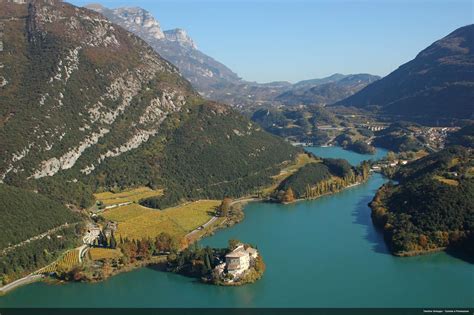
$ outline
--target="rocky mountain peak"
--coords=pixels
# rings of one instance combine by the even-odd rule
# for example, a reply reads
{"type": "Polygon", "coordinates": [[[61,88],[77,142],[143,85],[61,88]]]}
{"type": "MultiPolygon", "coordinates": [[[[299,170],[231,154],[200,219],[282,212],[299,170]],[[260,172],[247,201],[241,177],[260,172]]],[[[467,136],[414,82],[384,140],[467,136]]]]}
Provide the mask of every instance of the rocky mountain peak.
{"type": "Polygon", "coordinates": [[[181,45],[185,47],[189,47],[193,49],[197,49],[196,45],[192,39],[187,33],[185,30],[179,28],[175,28],[177,29],[169,30],[164,32],[166,39],[173,42],[176,42],[181,45]]]}
{"type": "Polygon", "coordinates": [[[156,39],[161,39],[166,38],[160,26],[159,22],[147,11],[137,7],[125,7],[123,8],[119,8],[114,10],[115,14],[123,19],[132,26],[133,25],[144,29],[156,39]]]}
{"type": "Polygon", "coordinates": [[[87,8],[100,13],[111,19],[111,21],[120,25],[142,37],[145,37],[158,40],[166,39],[158,21],[147,11],[138,7],[122,7],[114,9],[109,9],[99,4],[90,4],[85,7],[87,8]]]}
{"type": "Polygon", "coordinates": [[[185,30],[178,28],[162,32],[157,21],[153,18],[149,12],[141,8],[124,8],[110,9],[95,5],[88,5],[87,8],[99,12],[111,21],[140,37],[153,47],[155,51],[178,67],[185,78],[190,81],[201,94],[216,100],[225,101],[226,99],[210,97],[216,92],[215,86],[227,86],[230,84],[240,84],[241,79],[231,70],[221,63],[206,55],[200,51],[195,43],[185,30]],[[152,32],[156,30],[156,34],[152,32]]]}

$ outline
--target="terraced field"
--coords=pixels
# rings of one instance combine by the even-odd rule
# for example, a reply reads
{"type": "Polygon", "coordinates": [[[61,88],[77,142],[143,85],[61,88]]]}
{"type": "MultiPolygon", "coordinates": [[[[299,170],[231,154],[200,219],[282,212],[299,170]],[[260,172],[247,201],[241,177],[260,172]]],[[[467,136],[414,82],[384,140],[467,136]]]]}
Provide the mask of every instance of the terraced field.
{"type": "Polygon", "coordinates": [[[121,251],[119,249],[101,248],[91,248],[88,253],[89,253],[89,257],[93,260],[96,260],[109,259],[121,257],[122,255],[121,251]]]}
{"type": "Polygon", "coordinates": [[[76,266],[80,264],[79,255],[79,250],[75,249],[68,251],[59,259],[55,262],[35,272],[37,274],[47,274],[51,273],[56,272],[59,270],[64,271],[69,270],[76,266]]]}
{"type": "Polygon", "coordinates": [[[162,232],[166,232],[173,236],[179,237],[183,237],[191,231],[202,225],[211,219],[220,201],[216,200],[202,200],[163,210],[156,210],[144,207],[137,204],[133,204],[104,211],[103,215],[106,219],[118,222],[118,229],[115,236],[132,239],[153,238],[157,236],[162,232]]]}
{"type": "Polygon", "coordinates": [[[130,202],[137,203],[141,200],[144,199],[163,195],[163,190],[153,190],[147,187],[140,187],[124,191],[119,193],[107,192],[93,194],[97,201],[100,201],[106,206],[130,202]]]}

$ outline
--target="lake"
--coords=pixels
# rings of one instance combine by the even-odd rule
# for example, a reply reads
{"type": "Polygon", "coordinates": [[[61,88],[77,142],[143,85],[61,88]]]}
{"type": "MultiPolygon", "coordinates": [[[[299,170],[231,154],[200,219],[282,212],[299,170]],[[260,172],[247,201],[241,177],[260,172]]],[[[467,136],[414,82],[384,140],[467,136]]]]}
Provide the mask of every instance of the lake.
{"type": "MultiPolygon", "coordinates": [[[[383,241],[383,237],[372,225],[368,204],[375,192],[386,180],[379,174],[374,174],[368,182],[345,190],[339,193],[314,200],[285,205],[266,203],[251,203],[245,207],[246,218],[243,222],[201,241],[202,245],[225,247],[229,239],[233,238],[256,245],[264,258],[267,268],[263,279],[254,284],[241,287],[220,287],[202,284],[193,279],[174,274],[144,268],[116,276],[107,281],[95,284],[77,283],[62,285],[52,285],[37,283],[20,288],[0,299],[0,307],[432,307],[474,307],[474,275],[472,265],[445,253],[440,253],[424,256],[401,258],[390,255],[383,241]]],[[[365,159],[379,158],[387,152],[379,149],[376,156],[363,155],[343,150],[336,147],[306,149],[320,156],[344,158],[355,164],[365,159]]]]}

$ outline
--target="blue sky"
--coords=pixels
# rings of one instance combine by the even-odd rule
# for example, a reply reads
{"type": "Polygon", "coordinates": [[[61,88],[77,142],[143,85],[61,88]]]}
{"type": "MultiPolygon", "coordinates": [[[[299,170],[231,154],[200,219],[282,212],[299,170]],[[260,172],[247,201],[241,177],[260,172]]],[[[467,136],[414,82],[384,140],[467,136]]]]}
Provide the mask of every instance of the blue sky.
{"type": "Polygon", "coordinates": [[[226,65],[246,80],[262,82],[277,81],[296,81],[327,76],[333,73],[369,73],[384,76],[402,64],[414,58],[419,51],[461,26],[474,23],[474,0],[314,0],[204,0],[70,0],[74,5],[82,5],[95,2],[111,8],[122,6],[139,6],[151,12],[159,21],[163,29],[184,28],[196,42],[200,50],[226,65]]]}

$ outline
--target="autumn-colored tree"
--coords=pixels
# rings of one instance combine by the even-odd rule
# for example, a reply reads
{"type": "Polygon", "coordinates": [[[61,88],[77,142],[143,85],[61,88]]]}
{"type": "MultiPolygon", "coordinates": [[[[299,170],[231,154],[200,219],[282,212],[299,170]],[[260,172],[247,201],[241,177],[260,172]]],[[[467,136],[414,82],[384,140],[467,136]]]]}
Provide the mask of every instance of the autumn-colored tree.
{"type": "Polygon", "coordinates": [[[287,203],[289,202],[293,202],[295,199],[293,190],[292,190],[290,186],[286,191],[283,197],[282,201],[287,203]]]}
{"type": "Polygon", "coordinates": [[[137,245],[134,241],[124,240],[124,243],[120,245],[120,247],[124,255],[129,258],[133,262],[136,258],[138,254],[138,250],[137,245]]]}
{"type": "Polygon", "coordinates": [[[170,234],[163,232],[158,235],[158,236],[155,240],[155,246],[157,253],[178,251],[179,249],[179,245],[177,242],[176,238],[173,238],[170,234]]]}
{"type": "Polygon", "coordinates": [[[112,272],[113,271],[112,267],[108,261],[106,261],[108,260],[104,261],[102,268],[102,272],[104,277],[108,277],[112,272]]]}
{"type": "Polygon", "coordinates": [[[138,257],[139,255],[142,259],[146,259],[150,257],[151,255],[150,251],[149,250],[150,245],[148,240],[143,240],[139,243],[138,252],[138,257]]]}
{"type": "Polygon", "coordinates": [[[222,201],[219,207],[219,212],[222,217],[226,217],[228,214],[229,213],[232,201],[232,199],[227,197],[225,197],[222,201]]]}
{"type": "Polygon", "coordinates": [[[424,248],[426,248],[428,244],[428,239],[425,235],[421,234],[419,237],[419,242],[418,240],[419,245],[423,247],[424,248]]]}
{"type": "Polygon", "coordinates": [[[189,245],[189,240],[185,237],[181,239],[180,242],[179,247],[182,249],[187,248],[189,245]]]}

